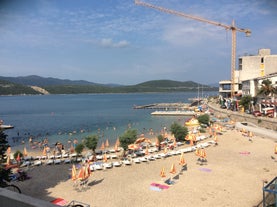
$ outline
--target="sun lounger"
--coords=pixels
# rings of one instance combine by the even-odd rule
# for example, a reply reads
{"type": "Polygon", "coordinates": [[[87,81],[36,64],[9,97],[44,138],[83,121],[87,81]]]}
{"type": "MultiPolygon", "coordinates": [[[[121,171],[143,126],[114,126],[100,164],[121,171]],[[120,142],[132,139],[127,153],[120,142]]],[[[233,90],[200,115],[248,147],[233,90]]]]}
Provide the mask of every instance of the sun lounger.
{"type": "Polygon", "coordinates": [[[125,165],[131,165],[131,161],[127,159],[125,160],[124,160],[121,162],[125,165]]]}
{"type": "Polygon", "coordinates": [[[113,161],[113,166],[116,167],[120,167],[121,165],[121,163],[117,161],[115,161],[114,163],[113,161]]]}
{"type": "Polygon", "coordinates": [[[42,161],[41,160],[38,160],[34,161],[33,165],[35,166],[39,166],[42,165],[42,161]]]}
{"type": "Polygon", "coordinates": [[[147,157],[147,160],[151,161],[155,161],[155,157],[151,155],[147,157]]]}
{"type": "Polygon", "coordinates": [[[57,164],[61,164],[61,159],[55,159],[54,162],[55,166],[57,164]]]}
{"type": "Polygon", "coordinates": [[[62,158],[68,158],[70,156],[68,154],[64,154],[63,153],[62,158]]]}
{"type": "Polygon", "coordinates": [[[70,158],[66,158],[65,160],[64,158],[64,163],[66,164],[71,163],[71,159],[70,158]]]}
{"type": "Polygon", "coordinates": [[[52,159],[50,159],[46,161],[46,165],[50,165],[54,163],[54,160],[52,159]]]}
{"type": "Polygon", "coordinates": [[[102,160],[103,158],[103,156],[101,155],[96,155],[96,159],[98,160],[102,160]]]}
{"type": "Polygon", "coordinates": [[[146,162],[149,161],[145,158],[147,157],[142,157],[140,158],[139,158],[141,162],[146,162]]]}
{"type": "Polygon", "coordinates": [[[134,163],[139,164],[141,162],[139,158],[134,158],[133,161],[134,163]]]}
{"type": "Polygon", "coordinates": [[[72,157],[76,157],[78,155],[75,153],[73,153],[68,156],[72,157]]]}
{"type": "Polygon", "coordinates": [[[109,162],[110,163],[105,163],[104,162],[103,167],[109,169],[113,167],[113,164],[109,162]]]}
{"type": "Polygon", "coordinates": [[[115,154],[113,155],[111,155],[112,160],[113,159],[117,159],[119,157],[115,154]]]}

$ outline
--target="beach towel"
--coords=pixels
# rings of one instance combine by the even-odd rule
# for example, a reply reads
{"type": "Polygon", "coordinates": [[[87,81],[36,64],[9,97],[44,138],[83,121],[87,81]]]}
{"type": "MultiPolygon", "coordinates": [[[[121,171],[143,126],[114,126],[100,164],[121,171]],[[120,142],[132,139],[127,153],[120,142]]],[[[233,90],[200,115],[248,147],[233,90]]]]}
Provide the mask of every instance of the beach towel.
{"type": "Polygon", "coordinates": [[[67,205],[67,201],[61,198],[57,198],[51,201],[51,203],[52,203],[59,206],[63,206],[67,205]]]}
{"type": "Polygon", "coordinates": [[[158,188],[162,190],[167,189],[170,187],[167,185],[165,185],[157,183],[151,183],[150,186],[158,188]]]}
{"type": "Polygon", "coordinates": [[[250,155],[250,152],[246,151],[243,151],[238,153],[241,155],[250,155]]]}
{"type": "Polygon", "coordinates": [[[212,170],[208,168],[199,168],[200,171],[207,172],[211,172],[212,170]]]}

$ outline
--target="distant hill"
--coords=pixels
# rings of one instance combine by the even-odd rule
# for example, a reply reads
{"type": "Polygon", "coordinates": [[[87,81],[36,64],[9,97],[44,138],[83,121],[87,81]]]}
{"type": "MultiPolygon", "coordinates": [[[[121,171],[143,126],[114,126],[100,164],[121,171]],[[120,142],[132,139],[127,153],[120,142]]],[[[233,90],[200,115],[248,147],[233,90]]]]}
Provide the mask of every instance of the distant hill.
{"type": "Polygon", "coordinates": [[[41,87],[44,86],[63,85],[101,85],[99,84],[90,82],[82,80],[76,80],[76,81],[65,79],[52,78],[50,77],[46,78],[34,75],[30,75],[32,76],[16,77],[6,77],[0,76],[0,80],[4,80],[24,85],[33,86],[37,86],[41,87]]]}
{"type": "MultiPolygon", "coordinates": [[[[215,91],[219,88],[199,84],[192,81],[185,81],[185,82],[169,80],[157,80],[149,81],[134,85],[125,86],[114,84],[99,84],[81,80],[79,81],[66,80],[54,78],[45,78],[38,76],[27,76],[25,77],[0,77],[0,80],[4,81],[8,80],[10,84],[18,85],[16,87],[21,87],[23,91],[17,90],[18,94],[48,94],[48,92],[51,94],[67,94],[90,93],[118,93],[159,92],[175,92],[192,91],[196,91],[200,89],[206,91],[215,91]]],[[[0,94],[1,96],[7,94],[7,92],[3,91],[0,94]]]]}
{"type": "Polygon", "coordinates": [[[30,87],[21,84],[13,83],[8,81],[2,80],[0,80],[0,95],[23,95],[30,94],[34,95],[43,94],[35,90],[30,87]]]}

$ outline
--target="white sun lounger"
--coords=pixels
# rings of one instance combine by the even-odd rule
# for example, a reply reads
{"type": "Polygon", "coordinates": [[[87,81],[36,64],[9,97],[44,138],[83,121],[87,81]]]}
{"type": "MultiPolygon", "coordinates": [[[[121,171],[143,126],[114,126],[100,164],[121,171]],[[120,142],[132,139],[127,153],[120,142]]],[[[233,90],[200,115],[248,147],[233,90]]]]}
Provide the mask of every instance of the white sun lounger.
{"type": "Polygon", "coordinates": [[[122,166],[121,165],[121,163],[117,161],[115,161],[114,163],[113,161],[113,166],[118,167],[122,166]]]}
{"type": "Polygon", "coordinates": [[[50,160],[47,160],[45,164],[48,165],[50,165],[54,163],[54,160],[52,159],[48,159],[50,160]]]}
{"type": "Polygon", "coordinates": [[[146,162],[149,161],[145,158],[147,157],[142,157],[140,158],[139,158],[141,162],[146,162]]]}
{"type": "Polygon", "coordinates": [[[141,162],[139,158],[134,158],[133,161],[134,163],[139,164],[141,162]]]}
{"type": "Polygon", "coordinates": [[[33,165],[35,166],[39,166],[42,165],[42,161],[41,160],[38,160],[34,161],[33,165]]]}
{"type": "Polygon", "coordinates": [[[61,164],[61,159],[55,159],[54,162],[54,164],[61,164]]]}
{"type": "Polygon", "coordinates": [[[127,160],[123,160],[122,163],[125,165],[131,165],[131,161],[126,159],[127,160]]]}
{"type": "Polygon", "coordinates": [[[64,163],[66,164],[71,163],[71,159],[70,158],[66,158],[65,160],[64,158],[64,163]]]}
{"type": "Polygon", "coordinates": [[[109,162],[110,163],[105,163],[104,162],[103,167],[109,169],[113,167],[113,164],[109,162]]]}

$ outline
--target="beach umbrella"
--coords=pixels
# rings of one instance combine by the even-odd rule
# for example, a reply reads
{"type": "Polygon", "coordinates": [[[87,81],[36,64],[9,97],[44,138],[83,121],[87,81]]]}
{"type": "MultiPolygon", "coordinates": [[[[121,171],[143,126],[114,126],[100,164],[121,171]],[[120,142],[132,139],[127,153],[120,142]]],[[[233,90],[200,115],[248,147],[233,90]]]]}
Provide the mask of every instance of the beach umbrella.
{"type": "Polygon", "coordinates": [[[77,178],[77,172],[76,167],[73,163],[72,168],[71,178],[74,182],[77,178]]]}
{"type": "Polygon", "coordinates": [[[103,161],[106,162],[107,162],[107,157],[106,152],[103,157],[103,161]]]}
{"type": "Polygon", "coordinates": [[[23,154],[25,157],[29,154],[28,153],[26,147],[24,147],[23,154]]]}
{"type": "Polygon", "coordinates": [[[156,147],[159,147],[160,143],[158,138],[156,138],[156,145],[155,143],[156,147]]]}
{"type": "Polygon", "coordinates": [[[172,164],[170,171],[171,174],[175,174],[176,173],[176,169],[175,164],[172,164]]]}
{"type": "Polygon", "coordinates": [[[8,147],[6,153],[8,155],[12,154],[11,153],[11,147],[8,147]]]}
{"type": "Polygon", "coordinates": [[[214,140],[217,145],[218,140],[217,137],[216,133],[214,136],[214,140]]]}
{"type": "Polygon", "coordinates": [[[180,165],[184,166],[186,163],[184,157],[184,153],[182,153],[180,157],[179,164],[180,165]]]}
{"type": "Polygon", "coordinates": [[[173,145],[175,149],[177,146],[176,139],[174,137],[174,140],[173,145]]]}
{"type": "Polygon", "coordinates": [[[21,159],[20,154],[19,152],[17,155],[16,161],[19,163],[21,159]]]}
{"type": "Polygon", "coordinates": [[[45,156],[47,155],[46,151],[46,147],[45,146],[42,153],[44,157],[45,156]]]}
{"type": "Polygon", "coordinates": [[[117,138],[116,143],[117,146],[121,145],[120,144],[119,138],[117,138]]]}
{"type": "Polygon", "coordinates": [[[105,146],[106,147],[108,148],[109,146],[109,141],[110,140],[106,139],[105,146]]]}
{"type": "Polygon", "coordinates": [[[100,148],[102,150],[106,149],[105,148],[104,142],[103,141],[100,148]]]}
{"type": "Polygon", "coordinates": [[[8,155],[7,157],[6,166],[9,166],[10,164],[10,156],[8,155]]]}
{"type": "Polygon", "coordinates": [[[115,152],[119,151],[118,150],[118,145],[116,143],[114,147],[115,152]]]}
{"type": "Polygon", "coordinates": [[[195,151],[195,155],[198,156],[200,156],[200,149],[198,147],[195,151]]]}
{"type": "Polygon", "coordinates": [[[199,155],[202,159],[206,159],[207,155],[205,149],[201,149],[199,155]]]}
{"type": "Polygon", "coordinates": [[[148,155],[149,153],[148,146],[147,144],[145,151],[145,155],[148,155]]]}
{"type": "Polygon", "coordinates": [[[137,150],[138,148],[139,147],[135,144],[130,144],[129,146],[128,144],[128,149],[131,150],[137,150]]]}
{"type": "Polygon", "coordinates": [[[141,143],[145,141],[145,138],[143,137],[141,138],[139,138],[133,143],[137,144],[141,143]]]}
{"type": "Polygon", "coordinates": [[[85,177],[85,171],[84,167],[80,167],[82,168],[80,169],[77,177],[79,180],[83,180],[85,177]]]}
{"type": "Polygon", "coordinates": [[[88,164],[86,164],[86,166],[84,168],[84,178],[88,178],[91,174],[91,172],[88,164]]]}
{"type": "Polygon", "coordinates": [[[166,177],[165,170],[165,168],[163,167],[160,173],[160,176],[163,177],[161,178],[166,177]]]}
{"type": "Polygon", "coordinates": [[[167,154],[167,150],[168,152],[166,145],[164,148],[164,154],[167,154]]]}

